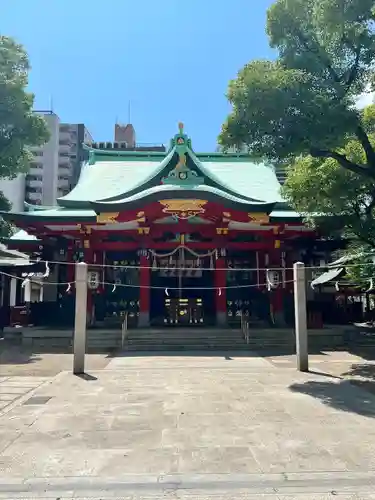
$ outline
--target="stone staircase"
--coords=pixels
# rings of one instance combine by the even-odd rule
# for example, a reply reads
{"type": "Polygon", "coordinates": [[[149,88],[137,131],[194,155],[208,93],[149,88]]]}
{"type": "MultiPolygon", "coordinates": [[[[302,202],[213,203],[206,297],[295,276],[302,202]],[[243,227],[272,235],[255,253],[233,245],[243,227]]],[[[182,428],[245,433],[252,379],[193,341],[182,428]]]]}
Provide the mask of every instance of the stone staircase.
{"type": "MultiPolygon", "coordinates": [[[[241,330],[233,328],[199,328],[168,327],[166,328],[132,329],[126,332],[126,338],[124,344],[124,350],[141,352],[150,351],[196,351],[200,350],[223,351],[248,351],[275,350],[287,353],[295,352],[295,335],[292,328],[258,328],[250,329],[248,341],[246,341],[241,330]]],[[[309,348],[311,352],[323,349],[332,349],[343,348],[345,344],[342,332],[329,328],[321,330],[309,330],[309,348]]],[[[100,349],[105,350],[121,349],[121,332],[116,330],[89,330],[88,335],[88,350],[100,349]]]]}
{"type": "Polygon", "coordinates": [[[162,328],[158,329],[154,328],[141,330],[139,329],[128,331],[126,340],[125,349],[131,351],[185,351],[210,350],[244,350],[248,349],[240,329],[218,328],[196,328],[162,328]]]}
{"type": "MultiPolygon", "coordinates": [[[[130,351],[196,351],[200,350],[233,351],[264,351],[269,350],[290,353],[295,352],[295,336],[292,328],[262,328],[254,327],[250,328],[247,342],[240,328],[164,327],[165,328],[133,329],[128,330],[122,347],[122,334],[120,329],[87,329],[87,352],[113,351],[122,349],[130,351]]],[[[69,330],[57,330],[29,328],[16,330],[11,336],[15,342],[34,349],[57,348],[71,352],[73,341],[73,332],[69,330]]],[[[359,339],[351,342],[341,327],[333,327],[319,330],[309,330],[309,352],[327,349],[340,349],[346,346],[371,347],[375,346],[374,337],[359,339]]]]}

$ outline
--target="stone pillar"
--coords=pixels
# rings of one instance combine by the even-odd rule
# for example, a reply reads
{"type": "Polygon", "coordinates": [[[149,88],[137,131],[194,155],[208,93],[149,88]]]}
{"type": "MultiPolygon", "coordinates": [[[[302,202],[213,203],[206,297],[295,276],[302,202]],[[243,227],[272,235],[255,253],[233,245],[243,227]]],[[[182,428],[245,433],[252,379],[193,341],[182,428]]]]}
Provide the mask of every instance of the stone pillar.
{"type": "Polygon", "coordinates": [[[17,285],[18,280],[15,278],[10,278],[10,296],[9,303],[10,307],[12,307],[16,306],[17,290],[17,285]]]}
{"type": "Polygon", "coordinates": [[[148,327],[150,324],[150,280],[151,276],[150,263],[146,255],[141,255],[140,258],[139,285],[140,285],[139,296],[139,317],[138,326],[142,328],[143,327],[148,327]]]}
{"type": "Polygon", "coordinates": [[[303,263],[298,262],[293,265],[294,271],[294,290],[295,312],[296,351],[297,355],[297,370],[304,372],[308,371],[308,336],[307,323],[306,300],[306,289],[305,268],[303,263]]]}
{"type": "Polygon", "coordinates": [[[216,324],[219,326],[225,326],[227,323],[227,311],[226,288],[226,259],[223,257],[219,257],[216,261],[216,268],[214,271],[215,300],[216,316],[216,324]]]}
{"type": "Polygon", "coordinates": [[[75,319],[73,353],[73,374],[80,374],[84,373],[85,363],[86,341],[87,302],[87,285],[88,267],[86,263],[81,262],[76,264],[75,282],[76,290],[75,319]]]}

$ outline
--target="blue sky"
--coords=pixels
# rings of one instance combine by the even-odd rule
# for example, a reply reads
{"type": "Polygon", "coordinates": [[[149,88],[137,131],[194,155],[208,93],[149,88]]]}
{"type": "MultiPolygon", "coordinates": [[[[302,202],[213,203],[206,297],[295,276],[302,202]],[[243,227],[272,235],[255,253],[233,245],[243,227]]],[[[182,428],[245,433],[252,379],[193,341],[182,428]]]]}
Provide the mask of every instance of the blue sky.
{"type": "Polygon", "coordinates": [[[115,120],[127,122],[129,99],[131,103],[131,119],[136,129],[138,143],[167,142],[176,131],[178,121],[183,121],[196,151],[210,151],[215,148],[217,136],[229,109],[225,94],[228,83],[242,66],[251,59],[272,57],[265,32],[266,11],[273,0],[187,0],[183,2],[176,0],[90,0],[1,0],[0,33],[14,37],[25,46],[31,61],[30,88],[35,94],[35,109],[49,109],[52,95],[54,110],[64,122],[85,122],[96,140],[112,140],[115,120]]]}

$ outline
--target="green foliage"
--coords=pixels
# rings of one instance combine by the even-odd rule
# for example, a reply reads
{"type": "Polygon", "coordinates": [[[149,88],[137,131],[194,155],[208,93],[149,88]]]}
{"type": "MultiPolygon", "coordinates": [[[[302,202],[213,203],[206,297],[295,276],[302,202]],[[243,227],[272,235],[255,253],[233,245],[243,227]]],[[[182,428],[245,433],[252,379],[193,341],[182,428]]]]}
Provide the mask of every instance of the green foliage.
{"type": "Polygon", "coordinates": [[[302,155],[310,154],[317,158],[332,158],[345,168],[362,175],[375,178],[375,152],[368,135],[373,131],[374,120],[370,120],[371,126],[363,115],[355,109],[356,97],[367,89],[373,78],[373,56],[375,52],[375,35],[372,26],[374,19],[374,0],[277,0],[268,11],[267,28],[271,47],[277,49],[279,55],[276,61],[253,61],[246,65],[229,85],[228,98],[232,106],[232,111],[223,126],[219,141],[224,148],[246,146],[252,156],[276,162],[289,162],[302,155]],[[356,139],[363,153],[361,162],[353,162],[341,151],[349,138],[356,139]]]}
{"type": "Polygon", "coordinates": [[[350,261],[345,268],[346,271],[345,280],[350,283],[360,286],[367,290],[370,286],[370,280],[375,280],[375,268],[374,259],[375,255],[372,248],[367,245],[358,243],[354,243],[348,247],[344,253],[344,255],[351,256],[358,256],[350,261]]]}
{"type": "MultiPolygon", "coordinates": [[[[22,172],[26,172],[33,157],[30,147],[41,145],[48,140],[48,130],[43,118],[33,113],[32,109],[34,97],[31,93],[25,92],[28,81],[29,64],[27,56],[22,46],[17,44],[10,37],[0,36],[0,178],[12,179],[22,172]]],[[[0,219],[0,235],[3,236],[10,231],[9,225],[4,221],[0,219]]],[[[9,206],[6,202],[4,195],[0,191],[0,210],[9,210],[9,206]]]]}
{"type": "Polygon", "coordinates": [[[44,119],[32,112],[34,96],[25,90],[28,80],[29,63],[26,54],[21,45],[16,44],[11,38],[0,36],[0,177],[12,178],[20,172],[26,171],[32,158],[30,146],[39,146],[48,140],[48,131],[44,119]]]}
{"type": "MultiPolygon", "coordinates": [[[[286,199],[298,212],[306,214],[306,220],[314,226],[322,227],[329,232],[336,230],[348,238],[368,245],[375,248],[375,186],[373,180],[343,168],[332,158],[324,159],[318,159],[311,156],[300,156],[287,170],[287,178],[282,190],[286,199]]],[[[359,142],[355,140],[349,140],[344,149],[339,151],[352,161],[360,164],[364,159],[364,153],[359,142]]]]}

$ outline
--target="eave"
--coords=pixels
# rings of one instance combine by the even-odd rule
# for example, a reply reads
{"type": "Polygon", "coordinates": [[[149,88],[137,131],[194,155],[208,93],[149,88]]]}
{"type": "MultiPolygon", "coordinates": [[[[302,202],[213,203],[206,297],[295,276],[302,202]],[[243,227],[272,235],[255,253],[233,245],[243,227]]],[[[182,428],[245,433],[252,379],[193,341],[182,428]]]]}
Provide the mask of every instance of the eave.
{"type": "Polygon", "coordinates": [[[229,209],[234,209],[247,212],[257,212],[270,213],[274,207],[275,203],[264,202],[256,200],[249,200],[231,195],[225,192],[207,185],[201,185],[189,188],[173,185],[159,185],[124,199],[104,202],[93,202],[90,204],[97,213],[114,212],[112,211],[122,212],[128,210],[140,209],[147,204],[161,200],[182,199],[201,199],[210,202],[218,203],[229,209]]]}

